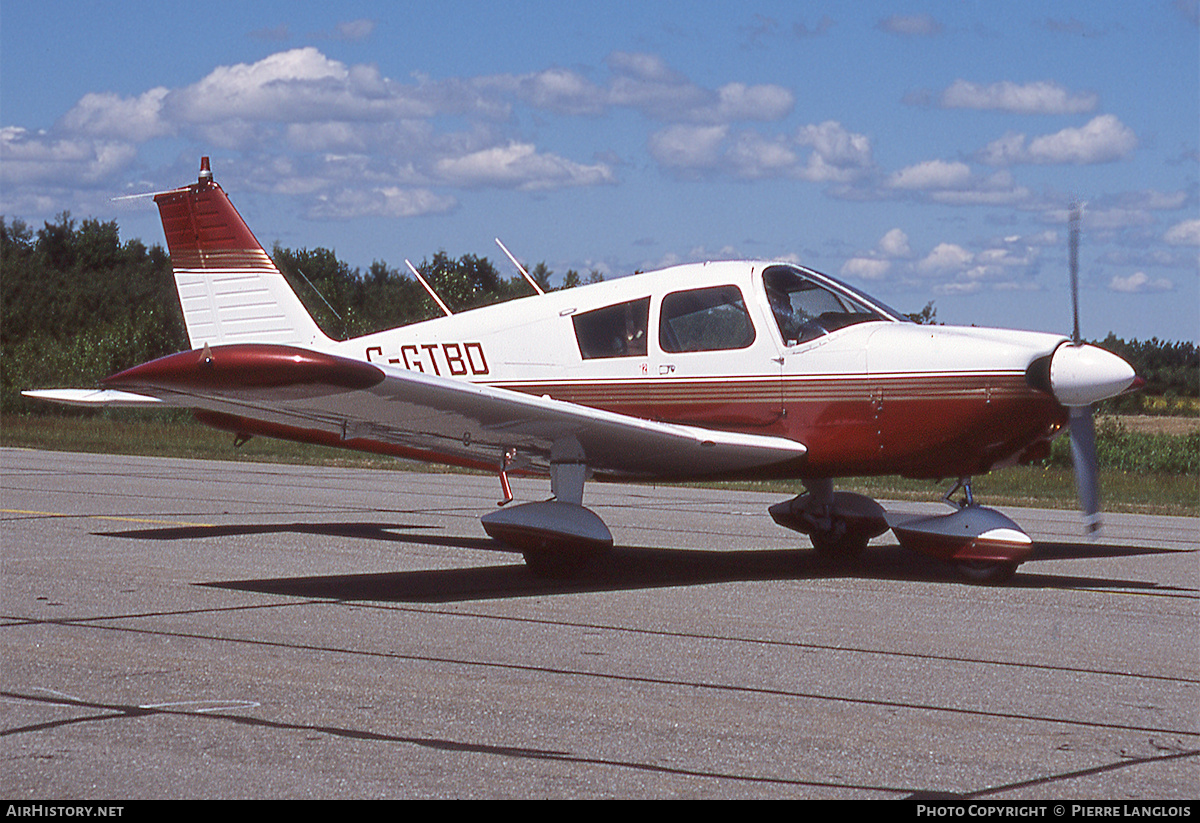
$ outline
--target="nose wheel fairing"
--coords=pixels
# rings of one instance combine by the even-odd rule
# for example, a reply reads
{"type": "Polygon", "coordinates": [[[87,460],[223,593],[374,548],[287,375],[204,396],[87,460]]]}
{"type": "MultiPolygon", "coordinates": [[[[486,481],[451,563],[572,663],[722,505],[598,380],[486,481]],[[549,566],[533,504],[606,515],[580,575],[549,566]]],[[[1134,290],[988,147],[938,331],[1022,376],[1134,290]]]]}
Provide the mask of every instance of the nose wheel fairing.
{"type": "Polygon", "coordinates": [[[929,555],[940,560],[958,563],[985,564],[991,563],[1016,565],[1028,559],[1033,549],[1032,539],[1012,520],[996,510],[977,505],[972,505],[944,515],[906,517],[893,515],[889,518],[892,530],[903,547],[929,555]]]}

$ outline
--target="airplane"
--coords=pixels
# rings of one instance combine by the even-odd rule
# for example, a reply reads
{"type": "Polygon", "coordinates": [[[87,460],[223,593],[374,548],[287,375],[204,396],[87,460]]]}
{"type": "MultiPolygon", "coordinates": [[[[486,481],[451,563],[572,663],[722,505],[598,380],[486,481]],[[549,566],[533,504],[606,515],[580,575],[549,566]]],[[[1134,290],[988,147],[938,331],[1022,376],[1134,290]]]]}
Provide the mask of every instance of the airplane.
{"type": "MultiPolygon", "coordinates": [[[[1069,428],[1087,529],[1097,528],[1099,508],[1091,405],[1141,385],[1124,359],[1079,340],[1078,310],[1073,337],[1037,332],[916,324],[879,301],[827,275],[787,261],[725,261],[688,264],[552,292],[453,313],[410,265],[444,313],[436,318],[342,341],[324,334],[233,206],[203,157],[197,182],[156,196],[191,349],[138,365],[101,380],[102,388],[28,391],[30,397],[75,405],[186,407],[203,423],[235,434],[238,443],[256,434],[496,472],[504,499],[480,520],[487,535],[521,552],[532,574],[553,577],[576,575],[614,546],[609,526],[583,503],[586,481],[696,481],[776,478],[800,481],[805,491],[768,509],[776,523],[807,536],[821,559],[846,567],[889,527],[901,545],[951,564],[972,582],[1006,582],[1033,550],[1032,540],[1014,520],[974,500],[970,478],[1001,467],[1043,459],[1053,438],[1069,428]],[[950,512],[921,518],[894,514],[866,495],[833,489],[840,476],[894,475],[956,482],[944,498],[950,512]],[[550,477],[550,499],[512,505],[509,472],[550,477]]],[[[1071,274],[1075,283],[1078,222],[1072,219],[1071,274]]]]}

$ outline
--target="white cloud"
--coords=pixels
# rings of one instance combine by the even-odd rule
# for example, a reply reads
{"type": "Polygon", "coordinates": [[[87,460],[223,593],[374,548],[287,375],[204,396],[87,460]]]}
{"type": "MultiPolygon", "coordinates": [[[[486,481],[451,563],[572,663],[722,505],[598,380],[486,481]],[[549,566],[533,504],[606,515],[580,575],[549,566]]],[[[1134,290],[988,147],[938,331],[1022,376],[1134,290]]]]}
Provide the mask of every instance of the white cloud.
{"type": "Polygon", "coordinates": [[[742,131],[732,134],[726,125],[675,125],[651,135],[649,145],[651,156],[661,165],[674,172],[685,175],[706,172],[724,172],[741,179],[781,177],[819,182],[848,182],[860,178],[873,167],[870,142],[866,136],[850,132],[834,120],[818,124],[802,126],[791,138],[785,135],[766,136],[752,131],[742,131]]]}
{"type": "Polygon", "coordinates": [[[406,189],[398,187],[383,187],[371,189],[342,190],[332,194],[323,194],[317,198],[305,215],[311,219],[347,219],[374,216],[397,218],[411,217],[428,214],[446,213],[457,207],[457,200],[451,196],[438,194],[427,189],[406,189]]]}
{"type": "Polygon", "coordinates": [[[967,187],[971,178],[970,167],[960,161],[948,162],[940,160],[930,160],[903,169],[890,175],[887,184],[893,188],[911,190],[953,189],[967,187]]]}
{"type": "Polygon", "coordinates": [[[1097,95],[1090,93],[1072,94],[1056,83],[1046,81],[1034,82],[1021,85],[1005,81],[982,86],[959,78],[940,95],[940,105],[945,108],[962,108],[1003,111],[1025,114],[1077,114],[1094,110],[1098,102],[1097,95]]]}
{"type": "Polygon", "coordinates": [[[1166,242],[1173,245],[1200,246],[1200,219],[1189,219],[1176,224],[1167,230],[1163,238],[1166,242]]]}
{"type": "Polygon", "coordinates": [[[791,112],[795,101],[791,91],[776,85],[762,85],[750,86],[740,83],[731,83],[720,87],[717,91],[717,103],[712,109],[712,117],[719,122],[746,120],[771,121],[781,119],[791,112]]]}
{"type": "Polygon", "coordinates": [[[170,94],[165,102],[170,117],[183,122],[216,125],[231,121],[295,123],[344,119],[355,120],[378,120],[407,117],[430,117],[443,109],[436,99],[430,100],[420,87],[400,86],[382,77],[376,68],[362,65],[352,67],[327,57],[313,46],[273,54],[255,63],[218,67],[200,81],[170,94]]]}
{"type": "Polygon", "coordinates": [[[512,142],[505,146],[492,147],[461,156],[441,158],[434,165],[434,171],[441,180],[454,185],[511,187],[527,190],[614,182],[615,178],[610,168],[604,164],[586,165],[578,164],[552,154],[539,154],[533,144],[512,142]]]}
{"type": "Polygon", "coordinates": [[[701,170],[715,168],[720,161],[722,144],[728,132],[726,126],[697,126],[677,125],[650,135],[648,146],[651,156],[661,165],[678,170],[701,170]]]}
{"type": "Polygon", "coordinates": [[[728,152],[727,157],[739,177],[746,179],[760,178],[782,174],[789,174],[798,162],[797,154],[783,137],[765,138],[754,132],[747,131],[738,134],[728,152]]]}
{"type": "Polygon", "coordinates": [[[1033,278],[1037,271],[1040,253],[1038,248],[1018,236],[1012,236],[990,243],[979,251],[973,252],[957,244],[945,242],[939,244],[911,268],[915,272],[937,294],[974,294],[985,290],[1004,291],[1035,288],[1033,278]]]}
{"type": "Polygon", "coordinates": [[[577,72],[560,68],[554,68],[516,78],[514,89],[522,100],[535,108],[572,115],[600,115],[610,103],[604,90],[577,72]]]}
{"type": "Polygon", "coordinates": [[[963,271],[973,262],[974,257],[970,252],[958,245],[949,243],[940,243],[924,258],[917,265],[917,270],[922,273],[936,275],[963,271]]]}
{"type": "Polygon", "coordinates": [[[892,258],[907,258],[912,257],[913,253],[909,245],[909,240],[907,234],[899,228],[893,228],[880,239],[878,246],[880,251],[884,256],[892,258]]]}
{"type": "Polygon", "coordinates": [[[847,260],[840,270],[840,274],[847,278],[871,281],[881,280],[888,272],[892,265],[891,261],[873,258],[857,257],[847,260]]]}
{"type": "Polygon", "coordinates": [[[40,184],[93,184],[114,179],[117,174],[129,166],[136,157],[136,147],[129,143],[106,140],[55,138],[42,133],[31,133],[21,127],[2,127],[0,131],[0,181],[9,186],[40,184]]]}
{"type": "Polygon", "coordinates": [[[1126,277],[1114,274],[1107,287],[1112,291],[1122,293],[1139,293],[1169,291],[1174,289],[1174,283],[1165,277],[1152,278],[1140,270],[1126,277]]]}
{"type": "Polygon", "coordinates": [[[801,178],[816,182],[847,182],[862,176],[873,166],[872,149],[869,138],[864,135],[848,131],[838,121],[825,121],[818,125],[807,125],[798,130],[796,137],[797,144],[812,147],[812,152],[804,169],[797,173],[801,178]]]}
{"type": "Polygon", "coordinates": [[[124,98],[112,93],[88,93],[60,120],[59,128],[70,133],[95,137],[112,138],[138,143],[173,133],[174,127],[162,117],[163,101],[169,92],[165,87],[157,87],[136,97],[124,98]]]}
{"type": "Polygon", "coordinates": [[[656,55],[615,52],[605,60],[614,75],[601,95],[608,105],[632,108],[652,119],[705,124],[724,124],[740,120],[772,121],[787,116],[794,104],[794,94],[784,87],[772,84],[750,86],[740,83],[729,83],[714,91],[697,86],[669,67],[656,55]]]}
{"type": "Polygon", "coordinates": [[[1070,164],[1083,165],[1116,161],[1130,154],[1138,145],[1137,136],[1114,115],[1100,115],[1081,128],[1068,128],[1058,132],[1028,140],[1025,134],[1010,133],[992,142],[980,152],[979,160],[989,165],[1034,164],[1070,164]]]}

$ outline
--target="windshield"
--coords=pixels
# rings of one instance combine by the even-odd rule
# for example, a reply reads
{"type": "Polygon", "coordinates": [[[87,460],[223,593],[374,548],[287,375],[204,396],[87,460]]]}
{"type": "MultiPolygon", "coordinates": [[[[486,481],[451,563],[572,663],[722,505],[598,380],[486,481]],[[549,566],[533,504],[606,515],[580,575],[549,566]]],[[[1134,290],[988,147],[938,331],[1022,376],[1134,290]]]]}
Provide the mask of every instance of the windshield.
{"type": "Polygon", "coordinates": [[[860,323],[893,319],[862,300],[851,289],[837,290],[789,266],[771,266],[764,271],[763,280],[771,310],[785,344],[792,345],[808,341],[841,328],[860,323]]]}

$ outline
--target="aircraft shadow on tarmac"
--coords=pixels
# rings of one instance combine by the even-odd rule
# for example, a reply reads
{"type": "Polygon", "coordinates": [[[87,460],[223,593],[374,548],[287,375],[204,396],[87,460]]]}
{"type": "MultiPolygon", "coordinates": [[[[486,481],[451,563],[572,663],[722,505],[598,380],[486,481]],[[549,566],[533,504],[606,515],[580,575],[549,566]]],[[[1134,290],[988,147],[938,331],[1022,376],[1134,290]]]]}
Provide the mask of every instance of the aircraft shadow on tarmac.
{"type": "MultiPolygon", "coordinates": [[[[204,582],[199,585],[272,594],[333,599],[409,602],[447,602],[586,592],[682,586],[760,580],[858,578],[926,582],[963,583],[952,567],[892,545],[871,546],[853,567],[831,566],[808,549],[714,550],[678,549],[617,545],[610,554],[569,579],[546,579],[533,576],[522,562],[451,569],[204,582]]],[[[99,535],[144,540],[181,540],[289,533],[469,549],[514,554],[512,548],[492,539],[417,533],[430,527],[408,523],[330,522],[176,527],[103,532],[99,535]]],[[[1036,573],[1036,561],[1111,558],[1168,553],[1173,550],[1129,546],[1097,545],[1084,542],[1036,542],[1034,554],[1006,586],[1022,588],[1111,588],[1172,592],[1193,591],[1142,580],[1036,573]]]]}

